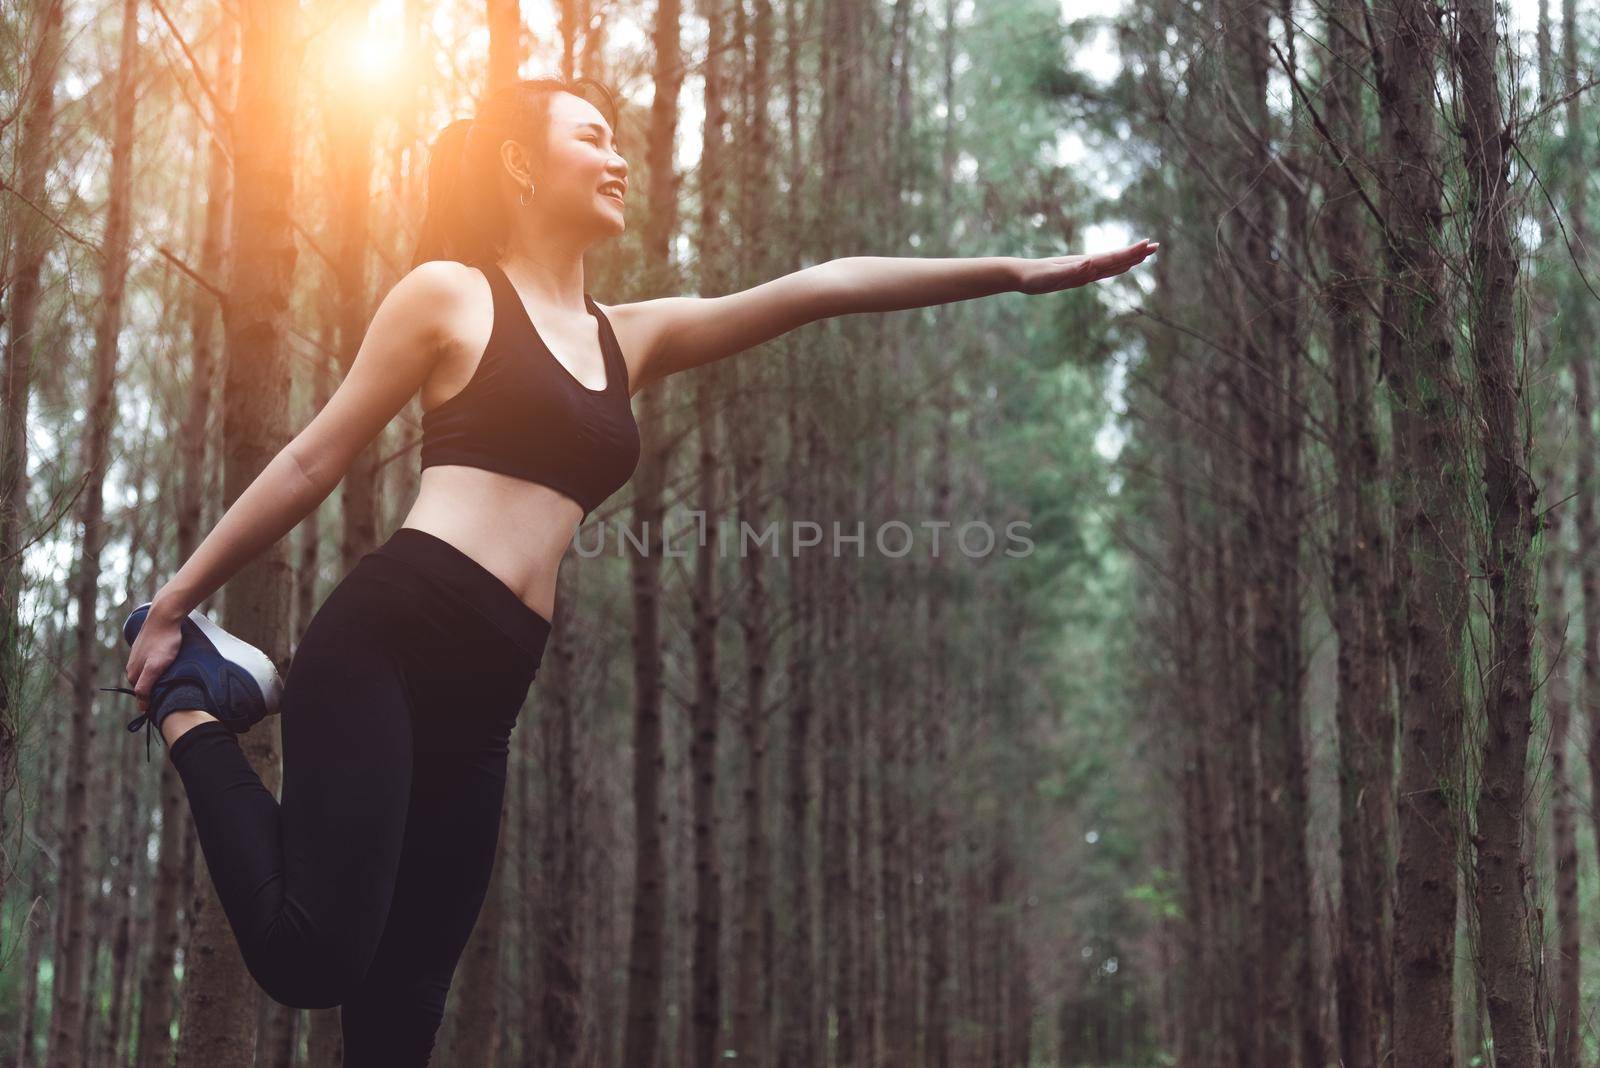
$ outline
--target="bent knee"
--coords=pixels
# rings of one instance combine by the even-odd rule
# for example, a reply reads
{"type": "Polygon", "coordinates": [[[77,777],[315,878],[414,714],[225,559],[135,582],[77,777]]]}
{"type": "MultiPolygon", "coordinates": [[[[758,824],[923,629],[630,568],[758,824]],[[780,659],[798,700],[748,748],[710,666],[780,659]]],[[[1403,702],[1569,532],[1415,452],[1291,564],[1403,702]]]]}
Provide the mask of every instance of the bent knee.
{"type": "Polygon", "coordinates": [[[307,958],[285,965],[270,965],[250,968],[251,974],[263,991],[275,1001],[290,1008],[316,1010],[333,1008],[344,1004],[359,987],[364,976],[365,969],[347,962],[330,961],[325,958],[307,958]]]}

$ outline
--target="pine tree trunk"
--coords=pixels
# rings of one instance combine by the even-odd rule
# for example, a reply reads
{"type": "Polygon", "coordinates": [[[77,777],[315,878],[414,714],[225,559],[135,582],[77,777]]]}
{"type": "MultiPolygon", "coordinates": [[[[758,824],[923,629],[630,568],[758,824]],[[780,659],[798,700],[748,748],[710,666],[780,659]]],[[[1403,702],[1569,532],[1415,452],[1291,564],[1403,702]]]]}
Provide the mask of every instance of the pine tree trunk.
{"type": "Polygon", "coordinates": [[[635,667],[633,789],[636,848],[624,1062],[654,1068],[658,1063],[665,963],[663,943],[665,916],[666,868],[663,842],[665,815],[660,801],[665,758],[662,750],[661,659],[659,639],[660,581],[659,545],[663,539],[661,489],[664,479],[664,457],[654,451],[660,445],[664,407],[660,385],[639,397],[640,427],[647,451],[634,478],[633,526],[647,546],[630,557],[634,612],[633,646],[635,667]]]}
{"type": "Polygon", "coordinates": [[[341,1013],[339,1008],[307,1010],[307,1068],[321,1068],[341,1065],[343,1057],[341,1013]]]}
{"type": "MultiPolygon", "coordinates": [[[[666,466],[663,383],[640,393],[637,404],[644,453],[633,479],[634,495],[631,523],[646,545],[629,557],[633,607],[634,715],[633,792],[635,831],[635,863],[623,1060],[631,1068],[656,1068],[659,1063],[663,998],[666,870],[663,841],[665,817],[661,807],[662,749],[662,669],[659,627],[664,506],[662,500],[666,466]]],[[[659,0],[653,36],[655,86],[646,148],[650,211],[644,230],[643,254],[652,289],[666,289],[673,274],[668,243],[674,230],[678,179],[672,164],[679,90],[684,73],[680,44],[681,0],[659,0]]]]}
{"type": "MultiPolygon", "coordinates": [[[[880,1062],[882,1008],[879,990],[880,972],[877,937],[880,877],[874,866],[876,850],[872,815],[875,809],[874,781],[876,726],[871,720],[870,679],[864,670],[851,676],[853,692],[847,701],[852,718],[849,745],[853,757],[856,792],[854,805],[856,892],[853,908],[852,936],[856,973],[853,979],[858,1019],[856,1047],[851,1065],[874,1066],[880,1062]]],[[[854,601],[851,616],[860,631],[858,648],[863,648],[872,640],[866,635],[858,592],[852,586],[854,601]]]]}
{"type": "MultiPolygon", "coordinates": [[[[853,1036],[853,1007],[850,1003],[850,930],[847,925],[850,905],[850,826],[847,819],[850,800],[850,760],[845,750],[845,700],[836,685],[817,688],[828,697],[819,701],[821,774],[821,792],[818,797],[821,838],[822,897],[821,904],[822,927],[822,1019],[831,1021],[822,1032],[823,1063],[850,1064],[850,1043],[853,1036]]],[[[821,603],[822,648],[818,655],[818,665],[837,665],[837,634],[844,606],[837,600],[843,568],[838,560],[829,560],[821,603]]],[[[831,509],[825,515],[838,516],[831,509]]]]}
{"type": "MultiPolygon", "coordinates": [[[[760,552],[740,552],[742,587],[741,626],[745,691],[740,720],[740,743],[744,751],[744,775],[740,786],[743,866],[740,888],[731,1049],[739,1060],[760,1064],[768,1060],[768,1017],[761,1011],[766,981],[762,950],[764,933],[771,925],[772,903],[771,855],[767,831],[768,715],[767,679],[771,671],[772,637],[769,627],[765,556],[760,552]]],[[[765,459],[764,444],[752,420],[734,419],[729,424],[737,518],[741,530],[764,530],[766,522],[761,497],[765,459]]],[[[730,373],[730,390],[740,391],[739,366],[730,373]]]]}
{"type": "MultiPolygon", "coordinates": [[[[1577,1068],[1581,1060],[1580,931],[1576,821],[1572,778],[1568,765],[1571,712],[1570,662],[1564,653],[1567,639],[1566,571],[1568,566],[1562,535],[1563,505],[1550,510],[1545,533],[1546,554],[1543,563],[1545,582],[1540,623],[1547,684],[1546,696],[1551,770],[1551,829],[1555,868],[1557,955],[1553,996],[1554,1005],[1551,1068],[1577,1068]]],[[[1552,502],[1565,498],[1566,481],[1559,476],[1553,455],[1563,429],[1559,405],[1548,406],[1544,444],[1549,451],[1541,480],[1552,502]]],[[[1551,307],[1540,301],[1546,312],[1551,307]]]]}
{"type": "Polygon", "coordinates": [[[491,92],[516,80],[523,56],[520,4],[515,0],[487,0],[487,18],[489,33],[489,63],[488,88],[491,92]]]}
{"type": "Polygon", "coordinates": [[[1511,235],[1511,197],[1507,173],[1510,147],[1497,80],[1496,60],[1500,39],[1493,6],[1480,0],[1461,0],[1457,8],[1459,31],[1451,49],[1465,107],[1464,141],[1470,192],[1469,265],[1472,278],[1472,353],[1480,411],[1477,425],[1482,437],[1486,518],[1489,522],[1486,562],[1490,593],[1491,649],[1484,689],[1486,720],[1477,811],[1476,898],[1482,966],[1497,1065],[1540,1065],[1543,1053],[1534,1015],[1534,972],[1528,929],[1528,874],[1523,862],[1526,761],[1532,723],[1534,591],[1530,556],[1535,529],[1534,488],[1527,464],[1527,427],[1523,412],[1513,304],[1517,263],[1511,235]]]}
{"type": "MultiPolygon", "coordinates": [[[[1213,580],[1211,614],[1223,624],[1212,628],[1207,657],[1212,670],[1211,683],[1218,702],[1217,727],[1226,747],[1218,773],[1226,840],[1231,863],[1219,875],[1222,899],[1228,901],[1228,953],[1239,959],[1261,959],[1263,892],[1260,885],[1262,850],[1258,755],[1260,725],[1257,702],[1235,696],[1254,693],[1256,685],[1248,650],[1248,576],[1245,562],[1252,557],[1234,519],[1211,533],[1208,566],[1213,580]]],[[[1261,969],[1230,969],[1227,993],[1220,995],[1231,1009],[1229,1039],[1240,1065],[1257,1066],[1263,1064],[1264,1025],[1261,1007],[1264,995],[1261,969]]],[[[1229,363],[1220,368],[1216,390],[1208,394],[1208,419],[1215,425],[1233,416],[1241,371],[1229,363]]],[[[1249,484],[1239,449],[1222,447],[1213,458],[1218,481],[1241,487],[1249,484]]]]}
{"type": "Polygon", "coordinates": [[[27,917],[26,937],[20,984],[16,1057],[16,1068],[32,1068],[35,1064],[35,1021],[39,987],[38,976],[45,941],[49,933],[48,917],[45,894],[36,888],[24,912],[27,917]]]}
{"type": "MultiPolygon", "coordinates": [[[[295,568],[294,606],[291,628],[292,656],[318,606],[321,536],[319,507],[298,526],[298,557],[295,568]]],[[[312,356],[312,364],[309,374],[311,382],[311,408],[313,415],[326,405],[330,395],[330,369],[326,352],[320,347],[312,356]]],[[[324,322],[322,334],[326,343],[333,334],[330,323],[324,322]]]]}
{"type": "Polygon", "coordinates": [[[678,725],[669,719],[664,732],[669,738],[676,733],[682,744],[669,746],[673,752],[667,776],[674,787],[662,806],[668,815],[668,840],[672,851],[667,864],[667,893],[677,915],[666,931],[664,957],[669,963],[666,1003],[672,1006],[662,1064],[688,1065],[691,1061],[694,1032],[693,1007],[693,946],[695,923],[694,873],[693,767],[690,755],[692,727],[691,708],[679,706],[678,710],[684,713],[681,732],[675,729],[678,725]]]}
{"type": "Polygon", "coordinates": [[[1331,71],[1324,117],[1334,143],[1326,169],[1331,200],[1322,217],[1332,276],[1324,294],[1331,322],[1330,349],[1336,406],[1334,447],[1336,514],[1331,578],[1338,649],[1336,714],[1339,734],[1340,915],[1336,966],[1339,1054],[1349,1068],[1379,1068],[1390,999],[1382,951],[1389,938],[1389,824],[1393,795],[1393,722],[1388,703],[1389,681],[1383,641],[1379,583],[1385,570],[1384,537],[1376,496],[1381,481],[1372,407],[1372,377],[1366,277],[1370,254],[1364,230],[1365,214],[1350,160],[1364,157],[1362,73],[1366,68],[1367,48],[1356,32],[1362,9],[1347,1],[1327,19],[1327,33],[1338,58],[1331,71]]]}
{"type": "MultiPolygon", "coordinates": [[[[1595,457],[1600,441],[1595,432],[1592,357],[1581,342],[1574,345],[1567,360],[1573,385],[1574,453],[1576,457],[1576,494],[1572,506],[1577,538],[1576,562],[1580,591],[1582,645],[1579,660],[1578,719],[1588,727],[1587,759],[1591,797],[1600,797],[1600,526],[1596,520],[1595,497],[1597,487],[1595,457]]],[[[1563,7],[1563,61],[1566,127],[1569,137],[1579,136],[1585,117],[1578,65],[1576,15],[1578,0],[1566,0],[1563,7]]],[[[1565,220],[1575,269],[1593,271],[1587,213],[1588,170],[1575,167],[1569,180],[1565,220]]],[[[1600,849],[1600,819],[1592,820],[1597,845],[1600,849]]]]}
{"type": "Polygon", "coordinates": [[[117,872],[113,881],[112,902],[115,927],[111,935],[110,958],[112,987],[104,1041],[100,1053],[101,1063],[116,1064],[122,1061],[120,1049],[132,978],[133,963],[139,955],[133,943],[135,895],[142,894],[142,883],[138,876],[136,849],[148,840],[138,784],[138,765],[124,761],[117,763],[121,788],[120,808],[121,826],[118,836],[117,872]]]}
{"type": "MultiPolygon", "coordinates": [[[[875,682],[880,696],[872,705],[879,767],[877,798],[881,951],[883,964],[877,998],[884,1007],[879,1057],[887,1064],[909,1063],[915,1052],[915,991],[912,983],[908,891],[910,884],[907,785],[909,781],[908,743],[909,729],[898,696],[905,692],[905,665],[900,657],[882,657],[875,682]]],[[[911,184],[910,148],[906,142],[912,116],[910,22],[911,0],[896,0],[891,21],[891,81],[895,96],[894,149],[890,155],[890,242],[901,247],[910,228],[903,202],[911,184]]],[[[903,501],[901,464],[909,449],[902,445],[899,421],[891,421],[885,451],[884,509],[888,515],[900,514],[903,501]]],[[[898,625],[908,616],[906,588],[896,575],[889,578],[882,593],[884,618],[898,625]]],[[[907,372],[906,346],[915,344],[915,338],[892,342],[889,374],[895,380],[902,380],[907,372]]],[[[789,91],[796,92],[793,49],[788,52],[789,91]]],[[[793,32],[794,5],[785,8],[793,32]]],[[[791,146],[791,159],[798,158],[798,146],[791,146]]]]}
{"type": "MultiPolygon", "coordinates": [[[[41,802],[34,814],[36,832],[42,841],[59,841],[61,837],[59,818],[63,785],[65,780],[64,754],[68,741],[64,717],[49,717],[43,745],[43,774],[40,789],[41,802]]],[[[59,927],[59,912],[52,916],[50,905],[59,883],[59,869],[53,883],[42,866],[36,866],[33,873],[36,900],[35,921],[42,925],[48,923],[52,946],[59,927]]],[[[23,1023],[21,1041],[23,1065],[43,1064],[34,1030],[37,1024],[37,1010],[31,1010],[23,1023]]],[[[67,642],[67,630],[57,627],[48,632],[45,654],[52,662],[61,663],[67,642]]],[[[49,1028],[47,1020],[44,1035],[46,1048],[43,1052],[48,1055],[49,1028]]],[[[31,977],[38,995],[39,978],[36,971],[31,977]]]]}
{"type": "MultiPolygon", "coordinates": [[[[173,970],[180,941],[179,906],[193,899],[186,850],[192,846],[194,831],[180,777],[170,760],[161,760],[160,787],[162,822],[152,902],[151,954],[141,981],[136,1068],[164,1068],[171,1063],[175,978],[173,970]]],[[[216,363],[215,329],[218,313],[214,295],[196,286],[190,295],[191,373],[180,433],[180,466],[176,534],[177,559],[186,560],[198,545],[208,478],[208,449],[216,363]]],[[[229,126],[213,115],[212,135],[208,137],[207,191],[199,265],[201,276],[212,280],[224,276],[232,194],[231,170],[224,141],[229,126]]],[[[234,17],[223,11],[217,15],[213,89],[220,101],[231,101],[234,94],[238,27],[234,17]]]]}
{"type": "MultiPolygon", "coordinates": [[[[909,727],[900,696],[908,691],[907,666],[899,656],[882,656],[875,680],[879,698],[873,703],[879,759],[878,822],[877,834],[880,854],[879,891],[883,914],[881,925],[883,965],[880,1000],[884,1006],[882,1054],[885,1063],[908,1063],[915,1051],[915,988],[911,968],[912,949],[909,926],[911,871],[909,840],[911,763],[909,757],[909,727]]],[[[906,456],[897,422],[887,432],[884,506],[889,514],[897,514],[906,496],[899,467],[906,456]]],[[[909,587],[890,575],[882,594],[884,618],[902,626],[909,615],[909,587]]],[[[898,379],[907,369],[903,344],[892,346],[892,375],[898,379]]]]}
{"type": "MultiPolygon", "coordinates": [[[[816,678],[813,688],[819,732],[820,779],[818,796],[821,951],[818,958],[818,1055],[826,1064],[855,1065],[858,1020],[853,990],[856,968],[851,933],[855,896],[849,833],[851,766],[847,721],[852,711],[842,678],[850,672],[841,666],[844,621],[848,613],[849,564],[841,560],[840,543],[828,539],[807,554],[818,554],[817,565],[807,568],[819,645],[814,655],[816,678]]],[[[823,185],[848,201],[866,203],[851,160],[867,161],[867,147],[853,133],[865,117],[857,114],[857,70],[869,46],[858,5],[831,0],[825,5],[822,50],[823,97],[819,122],[824,143],[823,185]]],[[[819,468],[811,498],[819,520],[838,533],[845,518],[837,480],[824,479],[819,468]]],[[[815,254],[822,258],[838,255],[846,240],[841,230],[842,213],[824,212],[818,222],[820,245],[815,254]]],[[[841,396],[855,397],[855,364],[846,358],[839,368],[841,396]]],[[[850,349],[858,323],[843,322],[837,328],[850,349]]],[[[812,434],[816,416],[807,412],[802,421],[812,434]]]]}
{"type": "Polygon", "coordinates": [[[62,911],[57,933],[49,1062],[50,1068],[73,1068],[87,1061],[90,1052],[83,1046],[92,933],[87,928],[90,894],[97,898],[99,879],[87,879],[89,820],[89,757],[93,726],[92,713],[97,672],[106,661],[101,648],[99,591],[102,548],[106,538],[103,491],[109,460],[109,444],[116,414],[113,402],[129,253],[136,81],[138,0],[124,0],[107,210],[96,314],[93,364],[81,465],[85,475],[78,515],[83,543],[71,589],[77,612],[71,725],[67,758],[58,903],[62,911]]]}
{"type": "MultiPolygon", "coordinates": [[[[782,822],[781,883],[788,888],[787,920],[781,925],[777,953],[777,975],[784,985],[777,993],[782,1012],[776,1064],[781,1068],[803,1068],[820,1062],[813,1029],[815,1002],[814,920],[808,843],[810,839],[810,800],[809,741],[813,706],[813,635],[815,612],[812,587],[817,569],[806,552],[791,562],[790,610],[794,620],[789,667],[792,689],[784,767],[785,802],[782,822]]],[[[807,427],[808,415],[797,413],[790,402],[790,439],[802,452],[789,465],[790,472],[815,471],[816,440],[807,427]]],[[[799,486],[788,495],[801,512],[815,499],[803,475],[793,475],[799,486]]],[[[792,379],[800,378],[794,350],[788,353],[792,379]]]]}
{"type": "MultiPolygon", "coordinates": [[[[225,343],[223,501],[229,507],[287,443],[289,379],[285,333],[296,250],[291,220],[294,105],[300,40],[293,7],[260,0],[241,5],[242,46],[235,128],[251,131],[234,145],[233,259],[224,314],[225,343]]],[[[178,1068],[250,1068],[254,1056],[258,989],[246,970],[209,877],[197,889],[198,914],[187,951],[178,1068]]],[[[223,627],[265,651],[278,665],[286,662],[292,570],[281,540],[230,578],[224,609],[223,627]]],[[[278,779],[278,723],[267,720],[239,740],[268,790],[276,791],[278,779]]]]}
{"type": "Polygon", "coordinates": [[[715,576],[720,498],[716,485],[716,406],[721,394],[718,375],[703,372],[695,384],[695,407],[701,445],[699,452],[701,486],[700,503],[704,511],[705,537],[697,552],[692,605],[693,620],[691,637],[695,666],[696,689],[691,711],[691,743],[690,747],[694,890],[691,1017],[694,1036],[690,1062],[693,1068],[710,1068],[720,1058],[721,980],[719,952],[722,926],[722,880],[716,807],[717,759],[721,690],[716,661],[718,612],[715,576]]]}
{"type": "MultiPolygon", "coordinates": [[[[26,540],[28,473],[27,425],[34,349],[39,340],[34,335],[44,258],[53,237],[47,221],[31,208],[14,204],[19,197],[29,205],[48,205],[46,180],[51,160],[50,136],[54,121],[56,79],[62,53],[64,0],[35,5],[37,41],[27,62],[29,90],[24,101],[20,137],[14,157],[18,198],[9,198],[2,222],[7,235],[0,243],[12,276],[0,279],[0,287],[9,292],[5,311],[6,338],[0,380],[0,411],[0,596],[0,750],[0,842],[16,841],[8,805],[18,769],[17,736],[22,713],[17,703],[25,681],[23,667],[30,651],[23,639],[18,603],[22,590],[22,547],[26,540]]],[[[10,852],[0,859],[0,905],[4,904],[11,880],[10,852]]]]}
{"type": "Polygon", "coordinates": [[[513,765],[519,800],[520,819],[515,885],[519,888],[508,907],[516,911],[521,936],[510,966],[516,971],[512,991],[519,1008],[511,1025],[518,1037],[520,1063],[543,1064],[550,1059],[545,1051],[549,1026],[544,1019],[547,982],[542,969],[542,956],[552,908],[555,849],[546,856],[544,847],[554,836],[555,813],[543,803],[539,783],[550,782],[551,774],[538,775],[540,745],[553,733],[552,722],[558,718],[557,704],[570,698],[570,687],[557,666],[560,644],[568,626],[562,608],[571,591],[563,590],[558,579],[551,633],[541,664],[534,707],[537,711],[536,726],[531,722],[515,740],[513,765]]]}
{"type": "Polygon", "coordinates": [[[86,852],[89,859],[85,869],[89,872],[89,902],[85,924],[88,940],[83,986],[85,1007],[81,1018],[80,1047],[91,1062],[98,1057],[97,1039],[102,1018],[99,1009],[100,971],[104,953],[104,932],[110,929],[108,894],[103,891],[104,872],[109,866],[110,851],[104,821],[114,820],[111,804],[113,766],[109,758],[108,732],[102,729],[91,734],[89,765],[91,771],[87,810],[101,815],[92,826],[93,838],[86,852]]]}
{"type": "MultiPolygon", "coordinates": [[[[690,1022],[692,1037],[686,1068],[713,1068],[722,1058],[721,1018],[722,864],[718,839],[720,828],[716,809],[718,744],[722,694],[716,653],[721,615],[716,578],[722,511],[718,466],[718,409],[725,394],[723,366],[696,370],[692,384],[696,425],[700,538],[695,554],[690,607],[695,688],[690,710],[690,795],[694,885],[690,988],[690,1022]]],[[[700,11],[708,23],[708,57],[703,69],[705,114],[700,162],[700,291],[719,294],[725,290],[719,222],[725,197],[723,173],[727,168],[723,130],[727,115],[722,57],[726,49],[726,5],[719,0],[700,0],[700,11]]]]}
{"type": "MultiPolygon", "coordinates": [[[[948,858],[952,845],[951,817],[943,790],[932,790],[918,800],[927,806],[927,852],[922,869],[926,873],[927,965],[923,1026],[926,1053],[922,1061],[931,1068],[951,1068],[953,1057],[950,1017],[953,1010],[951,883],[948,858]]],[[[928,738],[929,760],[927,774],[935,783],[947,782],[950,775],[949,728],[952,701],[947,670],[945,580],[941,575],[946,566],[943,555],[930,558],[923,576],[930,663],[925,701],[919,717],[928,738]]],[[[941,32],[945,115],[940,188],[941,217],[952,217],[951,195],[956,160],[954,134],[955,115],[954,78],[956,3],[946,0],[941,32]]],[[[950,375],[938,374],[941,385],[935,395],[935,435],[931,460],[933,483],[929,510],[932,522],[948,522],[951,513],[950,446],[949,431],[954,403],[948,384],[950,375]]],[[[936,308],[936,334],[947,336],[948,306],[936,308]]]]}
{"type": "MultiPolygon", "coordinates": [[[[524,863],[524,886],[543,886],[534,929],[533,957],[526,978],[541,979],[538,1002],[525,998],[525,1004],[538,1004],[538,1012],[529,1011],[524,1047],[541,1051],[537,1064],[577,1064],[583,995],[578,948],[580,854],[577,805],[578,779],[575,736],[580,714],[574,690],[577,641],[571,631],[573,598],[577,596],[575,572],[569,572],[574,586],[557,598],[553,645],[545,660],[550,672],[548,684],[541,690],[541,733],[545,791],[537,842],[540,861],[537,880],[532,865],[524,863]]],[[[530,789],[533,783],[531,746],[525,780],[530,789]]],[[[531,831],[525,844],[525,858],[532,853],[536,842],[531,831]]]]}
{"type": "Polygon", "coordinates": [[[1292,216],[1281,223],[1266,144],[1280,135],[1266,98],[1270,62],[1268,10],[1256,4],[1238,10],[1230,40],[1233,51],[1230,87],[1238,96],[1252,132],[1238,161],[1244,173],[1258,176],[1227,223],[1230,260],[1238,276],[1236,306],[1246,318],[1235,324],[1244,349],[1238,401],[1244,427],[1247,492],[1242,537],[1248,552],[1243,595],[1248,606],[1249,663],[1255,668],[1252,684],[1240,694],[1259,733],[1259,780],[1261,909],[1254,919],[1262,928],[1256,942],[1260,955],[1258,1015],[1263,1028],[1263,1064],[1322,1064],[1320,1028],[1310,971],[1313,949],[1305,834],[1307,804],[1302,729],[1298,501],[1299,416],[1283,399],[1295,396],[1297,326],[1291,317],[1295,298],[1286,261],[1296,255],[1298,230],[1292,216]]]}
{"type": "Polygon", "coordinates": [[[258,991],[257,1006],[257,1049],[255,1062],[258,1068],[293,1068],[293,1061],[298,1042],[298,1022],[301,1011],[276,1002],[263,991],[258,991]]]}
{"type": "MultiPolygon", "coordinates": [[[[1562,352],[1553,342],[1563,334],[1549,329],[1557,317],[1556,279],[1543,274],[1561,262],[1554,259],[1540,269],[1532,294],[1530,317],[1538,326],[1529,339],[1539,346],[1540,363],[1554,385],[1556,399],[1546,406],[1542,438],[1540,482],[1548,505],[1542,566],[1544,585],[1539,622],[1544,656],[1540,671],[1547,679],[1546,698],[1551,774],[1551,850],[1554,856],[1556,911],[1555,979],[1552,985],[1551,1068],[1577,1068],[1582,1061],[1581,926],[1578,887],[1577,811],[1575,804],[1570,735],[1573,714],[1571,676],[1573,661],[1566,652],[1572,614],[1567,594],[1569,562],[1563,528],[1570,506],[1562,443],[1569,426],[1557,356],[1562,352]]],[[[1537,38],[1540,106],[1550,103],[1558,83],[1551,45],[1548,0],[1539,0],[1537,38]]],[[[1538,196],[1535,206],[1542,230],[1547,236],[1559,232],[1549,202],[1538,196]]],[[[1580,462],[1592,465],[1592,454],[1580,443],[1580,462]]],[[[1586,487],[1576,490],[1577,498],[1593,502],[1586,487]]],[[[1581,229],[1582,220],[1572,218],[1570,205],[1567,225],[1581,229]]],[[[1576,437],[1582,444],[1588,436],[1581,427],[1576,437]]]]}
{"type": "MultiPolygon", "coordinates": [[[[583,1037],[594,1029],[585,1015],[586,995],[594,984],[585,977],[593,973],[585,962],[580,902],[589,899],[583,842],[587,832],[586,809],[580,808],[580,756],[586,721],[580,717],[581,706],[575,699],[563,703],[555,741],[550,803],[546,806],[555,816],[554,833],[547,847],[561,857],[553,872],[556,881],[551,931],[541,970],[545,978],[543,997],[547,1005],[554,996],[562,999],[561,1011],[545,1013],[550,1037],[548,1046],[554,1058],[550,1063],[582,1063],[596,1056],[583,1037]]],[[[568,679],[576,677],[577,643],[568,641],[564,669],[568,679]]],[[[618,960],[619,953],[608,953],[607,960],[618,960]]],[[[606,909],[612,915],[621,910],[606,909]]]]}
{"type": "MultiPolygon", "coordinates": [[[[366,273],[373,108],[361,93],[345,99],[330,102],[330,136],[334,191],[334,269],[338,298],[338,357],[343,375],[348,375],[355,360],[369,320],[366,273]]],[[[340,548],[342,573],[348,574],[378,542],[378,462],[384,436],[380,434],[356,454],[341,482],[342,539],[340,548]]],[[[349,4],[341,9],[341,20],[354,36],[366,19],[363,5],[349,4]]]]}
{"type": "Polygon", "coordinates": [[[1378,83],[1383,169],[1379,209],[1387,223],[1380,357],[1393,397],[1396,594],[1400,616],[1388,630],[1398,641],[1401,749],[1395,927],[1394,1063],[1427,1067],[1454,1064],[1453,992],[1457,882],[1456,802],[1462,782],[1463,683],[1460,664],[1467,601],[1464,521],[1460,505],[1469,491],[1457,445],[1453,356],[1441,293],[1440,226],[1441,199],[1433,97],[1438,33],[1433,6],[1409,0],[1373,10],[1384,70],[1378,83]]]}

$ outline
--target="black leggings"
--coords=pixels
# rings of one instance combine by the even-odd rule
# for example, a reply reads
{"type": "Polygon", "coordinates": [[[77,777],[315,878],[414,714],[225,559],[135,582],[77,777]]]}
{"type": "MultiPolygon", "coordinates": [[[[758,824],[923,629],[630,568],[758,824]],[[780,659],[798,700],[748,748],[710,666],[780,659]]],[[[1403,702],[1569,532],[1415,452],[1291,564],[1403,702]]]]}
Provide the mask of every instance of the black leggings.
{"type": "Polygon", "coordinates": [[[280,706],[283,756],[281,803],[264,787],[229,729],[211,721],[185,732],[169,750],[187,793],[206,865],[249,972],[270,997],[290,1007],[341,1008],[346,1068],[427,1064],[453,975],[485,898],[497,846],[511,733],[541,660],[551,626],[497,577],[447,542],[404,526],[342,579],[311,619],[290,665],[280,706]]]}

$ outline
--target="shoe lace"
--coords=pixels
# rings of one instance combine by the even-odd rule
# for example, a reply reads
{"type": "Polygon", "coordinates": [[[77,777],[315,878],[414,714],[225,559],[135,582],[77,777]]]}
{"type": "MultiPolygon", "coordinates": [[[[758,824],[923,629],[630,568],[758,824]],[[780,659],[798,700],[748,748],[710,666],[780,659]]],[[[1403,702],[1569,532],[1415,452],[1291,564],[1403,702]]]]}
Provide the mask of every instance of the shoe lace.
{"type": "MultiPolygon", "coordinates": [[[[150,738],[152,734],[158,734],[151,711],[147,708],[127,724],[127,732],[135,733],[144,728],[147,753],[147,764],[150,760],[150,738]]],[[[101,691],[114,692],[138,696],[135,690],[124,687],[98,687],[101,691]]],[[[152,693],[151,699],[152,707],[156,696],[152,693]]]]}

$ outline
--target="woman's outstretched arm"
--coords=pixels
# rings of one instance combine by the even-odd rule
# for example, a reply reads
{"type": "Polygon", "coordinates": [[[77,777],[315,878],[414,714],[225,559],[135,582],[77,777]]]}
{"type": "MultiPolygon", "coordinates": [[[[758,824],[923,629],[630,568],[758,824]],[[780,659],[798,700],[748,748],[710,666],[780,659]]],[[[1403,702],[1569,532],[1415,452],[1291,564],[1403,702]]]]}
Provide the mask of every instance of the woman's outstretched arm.
{"type": "Polygon", "coordinates": [[[615,317],[624,323],[637,350],[633,392],[667,376],[744,351],[812,321],[846,314],[889,311],[938,305],[1011,291],[1038,294],[1059,291],[1125,272],[1156,251],[1157,244],[1145,240],[1110,253],[1032,259],[1016,257],[921,258],[856,256],[819,263],[734,294],[712,298],[670,297],[617,306],[615,317]]]}

